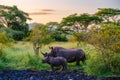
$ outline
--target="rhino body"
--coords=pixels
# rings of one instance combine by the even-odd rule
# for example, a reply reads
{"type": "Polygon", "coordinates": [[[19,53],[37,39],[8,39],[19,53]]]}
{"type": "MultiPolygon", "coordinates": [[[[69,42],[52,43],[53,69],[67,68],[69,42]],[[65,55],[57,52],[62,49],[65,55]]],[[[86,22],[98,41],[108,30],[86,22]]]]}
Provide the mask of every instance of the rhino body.
{"type": "Polygon", "coordinates": [[[67,69],[67,60],[66,59],[62,57],[58,57],[46,56],[42,61],[42,63],[48,63],[51,67],[51,68],[54,72],[54,67],[62,66],[62,71],[67,69]]]}
{"type": "Polygon", "coordinates": [[[68,62],[76,62],[76,65],[79,65],[80,61],[82,61],[84,63],[86,59],[85,52],[81,49],[76,49],[74,48],[68,49],[61,47],[53,47],[55,48],[51,47],[50,49],[52,50],[48,53],[42,54],[45,56],[43,57],[50,55],[48,56],[56,57],[60,56],[58,57],[64,57],[67,61],[68,62]]]}

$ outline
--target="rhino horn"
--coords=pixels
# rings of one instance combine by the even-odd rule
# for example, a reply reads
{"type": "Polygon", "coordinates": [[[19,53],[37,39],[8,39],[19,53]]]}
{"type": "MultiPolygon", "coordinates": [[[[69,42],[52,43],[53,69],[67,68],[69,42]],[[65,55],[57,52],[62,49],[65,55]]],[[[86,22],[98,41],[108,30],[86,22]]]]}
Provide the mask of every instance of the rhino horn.
{"type": "Polygon", "coordinates": [[[43,56],[45,54],[41,51],[40,51],[43,56]]]}

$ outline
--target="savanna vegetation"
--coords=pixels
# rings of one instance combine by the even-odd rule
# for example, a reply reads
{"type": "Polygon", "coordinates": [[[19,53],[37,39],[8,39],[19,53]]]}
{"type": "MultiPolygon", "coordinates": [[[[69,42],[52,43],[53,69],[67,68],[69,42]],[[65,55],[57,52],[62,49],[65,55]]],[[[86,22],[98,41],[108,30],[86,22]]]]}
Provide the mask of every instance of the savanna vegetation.
{"type": "Polygon", "coordinates": [[[80,66],[75,66],[73,62],[68,64],[68,69],[71,70],[75,69],[82,70],[88,74],[90,75],[109,76],[120,76],[120,11],[119,9],[105,8],[101,8],[94,14],[82,13],[84,14],[73,14],[66,17],[62,19],[61,23],[54,22],[50,22],[46,24],[39,24],[35,25],[32,29],[29,30],[28,24],[26,21],[31,19],[27,13],[18,9],[17,6],[8,6],[0,5],[0,69],[14,69],[21,70],[26,69],[47,70],[51,67],[47,64],[42,64],[41,61],[43,59],[43,55],[39,52],[41,51],[45,52],[49,52],[49,46],[60,46],[66,48],[79,48],[84,50],[86,54],[87,59],[84,65],[82,62],[80,66]]]}

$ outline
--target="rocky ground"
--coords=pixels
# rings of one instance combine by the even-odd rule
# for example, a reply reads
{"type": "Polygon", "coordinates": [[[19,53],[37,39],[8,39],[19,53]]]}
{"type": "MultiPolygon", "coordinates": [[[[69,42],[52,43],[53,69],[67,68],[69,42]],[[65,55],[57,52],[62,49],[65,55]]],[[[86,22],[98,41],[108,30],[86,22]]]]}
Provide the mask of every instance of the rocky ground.
{"type": "Polygon", "coordinates": [[[41,71],[27,70],[0,70],[0,80],[120,80],[120,78],[99,78],[95,76],[90,76],[86,75],[83,73],[79,71],[68,71],[60,72],[46,71],[41,71]]]}

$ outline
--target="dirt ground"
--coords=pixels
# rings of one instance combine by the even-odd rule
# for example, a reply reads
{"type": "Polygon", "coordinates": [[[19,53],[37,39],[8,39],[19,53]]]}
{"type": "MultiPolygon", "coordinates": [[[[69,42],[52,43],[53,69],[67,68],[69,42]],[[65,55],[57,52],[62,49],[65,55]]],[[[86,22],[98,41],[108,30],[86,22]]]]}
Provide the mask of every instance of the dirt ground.
{"type": "Polygon", "coordinates": [[[111,77],[107,78],[99,78],[95,76],[91,76],[87,75],[86,74],[79,71],[68,71],[60,72],[46,71],[42,71],[28,70],[0,70],[0,80],[120,80],[120,78],[111,78],[113,77],[109,78],[111,77]]]}

